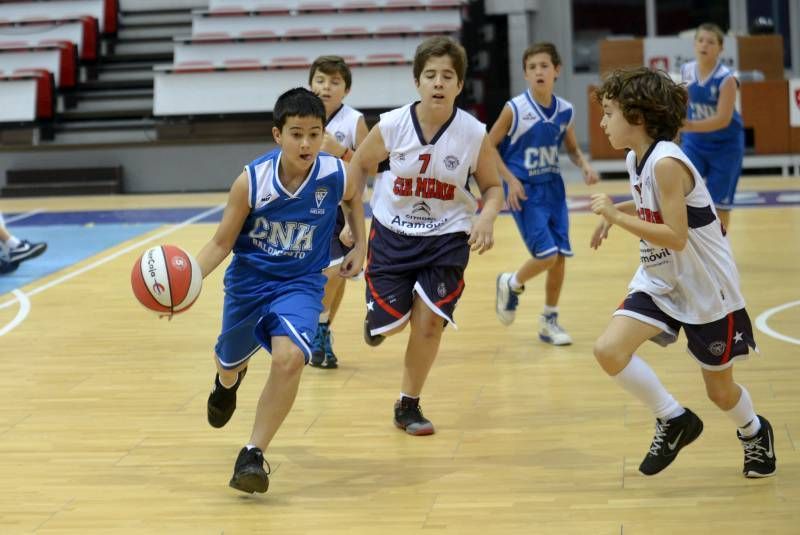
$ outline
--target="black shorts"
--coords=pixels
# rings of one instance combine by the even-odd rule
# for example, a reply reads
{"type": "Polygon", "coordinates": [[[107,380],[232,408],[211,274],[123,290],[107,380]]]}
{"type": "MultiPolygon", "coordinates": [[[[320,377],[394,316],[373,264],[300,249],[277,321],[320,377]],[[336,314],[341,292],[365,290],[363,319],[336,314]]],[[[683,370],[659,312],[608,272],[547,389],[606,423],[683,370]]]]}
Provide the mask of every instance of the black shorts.
{"type": "Polygon", "coordinates": [[[406,322],[410,316],[415,294],[425,301],[429,308],[455,327],[453,312],[465,286],[463,277],[469,258],[468,234],[462,232],[433,236],[418,237],[401,235],[388,229],[373,218],[369,239],[367,267],[365,272],[366,286],[367,320],[371,335],[376,335],[389,331],[406,322]]]}
{"type": "Polygon", "coordinates": [[[337,209],[337,215],[334,230],[331,238],[330,251],[330,260],[328,266],[329,268],[342,263],[345,257],[352,249],[352,247],[346,245],[338,238],[345,225],[345,215],[340,205],[337,209]]]}
{"type": "Polygon", "coordinates": [[[743,308],[730,313],[725,317],[711,323],[698,325],[683,323],[665,314],[653,301],[650,295],[642,292],[634,292],[629,294],[614,314],[633,318],[662,329],[661,333],[650,340],[663,346],[676,342],[680,328],[683,328],[688,341],[687,350],[700,364],[704,368],[714,371],[718,371],[728,368],[736,358],[745,358],[749,353],[749,347],[758,352],[753,335],[751,322],[746,310],[743,308]]]}

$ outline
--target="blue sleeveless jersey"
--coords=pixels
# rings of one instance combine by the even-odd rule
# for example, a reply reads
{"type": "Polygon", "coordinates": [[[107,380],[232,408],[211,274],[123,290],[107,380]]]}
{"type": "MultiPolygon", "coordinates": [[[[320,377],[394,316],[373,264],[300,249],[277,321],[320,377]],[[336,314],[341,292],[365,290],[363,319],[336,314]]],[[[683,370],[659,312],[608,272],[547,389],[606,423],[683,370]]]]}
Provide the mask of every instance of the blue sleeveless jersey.
{"type": "Polygon", "coordinates": [[[234,257],[225,276],[226,291],[236,294],[257,292],[259,282],[293,279],[319,273],[329,264],[330,244],[339,204],[345,191],[346,175],[341,160],[326,153],[319,153],[307,178],[295,193],[288,192],[278,178],[278,173],[281,151],[277,149],[256,159],[245,167],[249,178],[249,202],[251,210],[233,247],[234,257]]]}
{"type": "MultiPolygon", "coordinates": [[[[696,61],[684,63],[681,69],[682,81],[686,83],[689,96],[689,100],[687,117],[691,120],[700,120],[708,118],[716,114],[720,88],[723,83],[733,74],[727,66],[719,62],[708,78],[699,81],[696,61]]],[[[703,133],[689,132],[681,134],[682,140],[696,146],[714,148],[724,144],[740,145],[743,127],[741,116],[738,111],[734,110],[730,123],[724,128],[715,131],[703,133]]]]}
{"type": "Polygon", "coordinates": [[[542,183],[561,178],[558,158],[559,148],[564,138],[567,128],[571,125],[573,118],[573,107],[569,102],[554,95],[555,107],[549,116],[534,99],[529,89],[507,102],[513,114],[512,126],[500,146],[499,151],[507,167],[520,181],[531,184],[542,183]]]}

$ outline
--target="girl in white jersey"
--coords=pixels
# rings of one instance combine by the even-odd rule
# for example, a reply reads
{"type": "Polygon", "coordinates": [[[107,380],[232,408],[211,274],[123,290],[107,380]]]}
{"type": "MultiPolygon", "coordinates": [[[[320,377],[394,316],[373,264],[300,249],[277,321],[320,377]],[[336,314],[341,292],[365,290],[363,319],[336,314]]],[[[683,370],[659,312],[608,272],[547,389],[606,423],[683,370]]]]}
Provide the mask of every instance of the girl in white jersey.
{"type": "MultiPolygon", "coordinates": [[[[321,150],[347,161],[352,158],[353,152],[366,136],[368,131],[363,114],[342,102],[350,90],[352,82],[352,73],[342,57],[333,55],[325,55],[317,58],[309,68],[309,88],[320,97],[324,104],[326,113],[325,134],[321,150]]],[[[331,326],[343,298],[345,287],[345,279],[339,276],[339,265],[354,243],[349,228],[345,223],[345,218],[340,206],[337,215],[337,223],[331,243],[330,267],[324,272],[327,278],[323,300],[323,311],[320,315],[317,331],[313,343],[313,352],[309,365],[325,369],[333,369],[338,367],[338,359],[333,350],[332,343],[331,326]]]]}
{"type": "Polygon", "coordinates": [[[625,389],[646,404],[656,416],[656,430],[652,444],[639,469],[646,475],[654,475],[670,465],[681,448],[695,440],[703,430],[702,420],[689,409],[681,406],[661,383],[651,368],[634,353],[648,339],[664,345],[674,342],[681,327],[685,330],[689,353],[699,362],[709,398],[733,421],[744,450],[744,476],[765,477],[775,474],[776,464],[771,423],[755,413],[748,391],[733,380],[733,361],[746,356],[755,345],[731,250],[705,185],[689,158],[672,142],[684,118],[687,101],[686,89],[676,84],[664,73],[638,68],[613,72],[595,93],[605,112],[601,124],[613,147],[631,149],[626,158],[634,200],[614,205],[606,194],[592,195],[592,210],[604,218],[592,237],[591,247],[597,248],[607,236],[609,228],[615,224],[640,238],[640,265],[629,287],[630,292],[595,345],[594,354],[603,369],[625,389]]]}
{"type": "Polygon", "coordinates": [[[363,182],[365,175],[377,166],[382,173],[376,180],[372,200],[373,216],[365,275],[367,310],[364,339],[373,346],[410,324],[411,330],[406,351],[400,398],[395,404],[394,421],[396,426],[413,435],[428,435],[434,432],[433,425],[420,413],[419,396],[437,353],[444,325],[453,322],[453,311],[464,287],[463,276],[470,250],[482,253],[493,246],[493,223],[503,203],[503,195],[484,125],[453,104],[462,89],[466,67],[466,55],[463,48],[449,37],[437,36],[425,40],[416,50],[413,72],[421,100],[383,114],[351,161],[350,180],[363,182]],[[483,211],[474,219],[478,203],[468,187],[469,175],[474,175],[483,200],[483,211]]]}

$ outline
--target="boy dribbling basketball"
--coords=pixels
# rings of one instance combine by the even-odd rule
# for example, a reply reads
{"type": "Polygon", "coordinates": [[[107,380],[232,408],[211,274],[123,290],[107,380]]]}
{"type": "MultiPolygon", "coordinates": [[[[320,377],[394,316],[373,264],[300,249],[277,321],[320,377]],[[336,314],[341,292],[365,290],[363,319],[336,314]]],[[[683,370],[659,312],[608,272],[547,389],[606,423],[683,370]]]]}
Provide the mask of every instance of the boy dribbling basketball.
{"type": "Polygon", "coordinates": [[[317,325],[325,280],[322,271],[328,264],[331,238],[340,201],[349,205],[348,216],[355,243],[340,265],[341,276],[354,276],[361,268],[365,254],[364,213],[358,181],[347,181],[343,161],[320,151],[324,133],[325,111],[321,100],[307,89],[295,88],[281,95],[275,103],[273,136],[280,147],[249,163],[233,184],[222,220],[214,236],[199,252],[197,259],[205,278],[233,250],[234,256],[225,273],[225,294],[221,331],[215,349],[216,379],[207,405],[208,421],[214,427],[222,427],[229,421],[236,407],[236,392],[246,371],[250,357],[263,346],[272,356],[269,377],[260,397],[250,440],[237,457],[230,486],[245,492],[266,492],[269,472],[264,470],[263,454],[293,405],[303,368],[312,356],[311,344],[317,325]]]}

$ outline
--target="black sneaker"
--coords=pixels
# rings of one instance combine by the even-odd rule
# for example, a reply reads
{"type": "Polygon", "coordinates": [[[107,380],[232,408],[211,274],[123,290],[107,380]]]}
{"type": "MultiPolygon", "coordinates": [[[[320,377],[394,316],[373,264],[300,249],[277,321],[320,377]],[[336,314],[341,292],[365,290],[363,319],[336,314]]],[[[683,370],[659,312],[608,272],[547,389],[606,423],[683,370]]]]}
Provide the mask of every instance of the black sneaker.
{"type": "Polygon", "coordinates": [[[319,323],[317,331],[313,343],[313,349],[311,358],[309,363],[313,366],[328,369],[338,368],[338,360],[332,349],[332,337],[329,323],[319,323]]]}
{"type": "Polygon", "coordinates": [[[364,339],[366,343],[370,346],[374,347],[380,345],[384,341],[386,337],[382,335],[371,335],[369,326],[367,321],[365,318],[364,325],[364,339]]]}
{"type": "Polygon", "coordinates": [[[774,450],[774,434],[771,426],[768,420],[759,415],[758,417],[761,424],[761,428],[757,434],[745,440],[737,430],[737,436],[741,442],[744,450],[744,464],[743,473],[746,478],[760,478],[769,477],[775,474],[776,470],[776,456],[774,450]]]}
{"type": "Polygon", "coordinates": [[[249,493],[262,493],[266,492],[269,486],[269,480],[268,476],[271,471],[269,464],[265,461],[262,451],[258,448],[253,448],[249,450],[245,447],[240,451],[235,463],[234,472],[228,486],[241,491],[249,493]],[[267,466],[267,470],[263,470],[265,462],[267,466]]]}
{"type": "Polygon", "coordinates": [[[207,405],[207,416],[209,424],[213,427],[220,428],[224,426],[231,418],[236,408],[236,393],[247,371],[247,367],[239,372],[236,384],[230,388],[223,387],[219,381],[219,375],[215,375],[215,382],[214,387],[208,398],[207,405]]]}
{"type": "Polygon", "coordinates": [[[8,252],[8,261],[12,263],[16,262],[20,262],[34,258],[44,253],[47,248],[47,244],[43,242],[37,243],[32,243],[27,240],[22,240],[18,246],[13,248],[10,248],[8,252]]]}
{"type": "Polygon", "coordinates": [[[673,462],[680,450],[698,438],[702,432],[703,428],[702,420],[689,409],[685,407],[685,412],[681,415],[664,422],[657,418],[655,434],[649,451],[639,467],[640,472],[646,475],[654,475],[663,470],[673,462]]]}
{"type": "Polygon", "coordinates": [[[432,423],[423,416],[421,409],[419,405],[419,400],[406,397],[402,397],[400,400],[396,401],[394,408],[394,425],[409,434],[419,436],[430,435],[434,433],[434,428],[432,423]]]}

